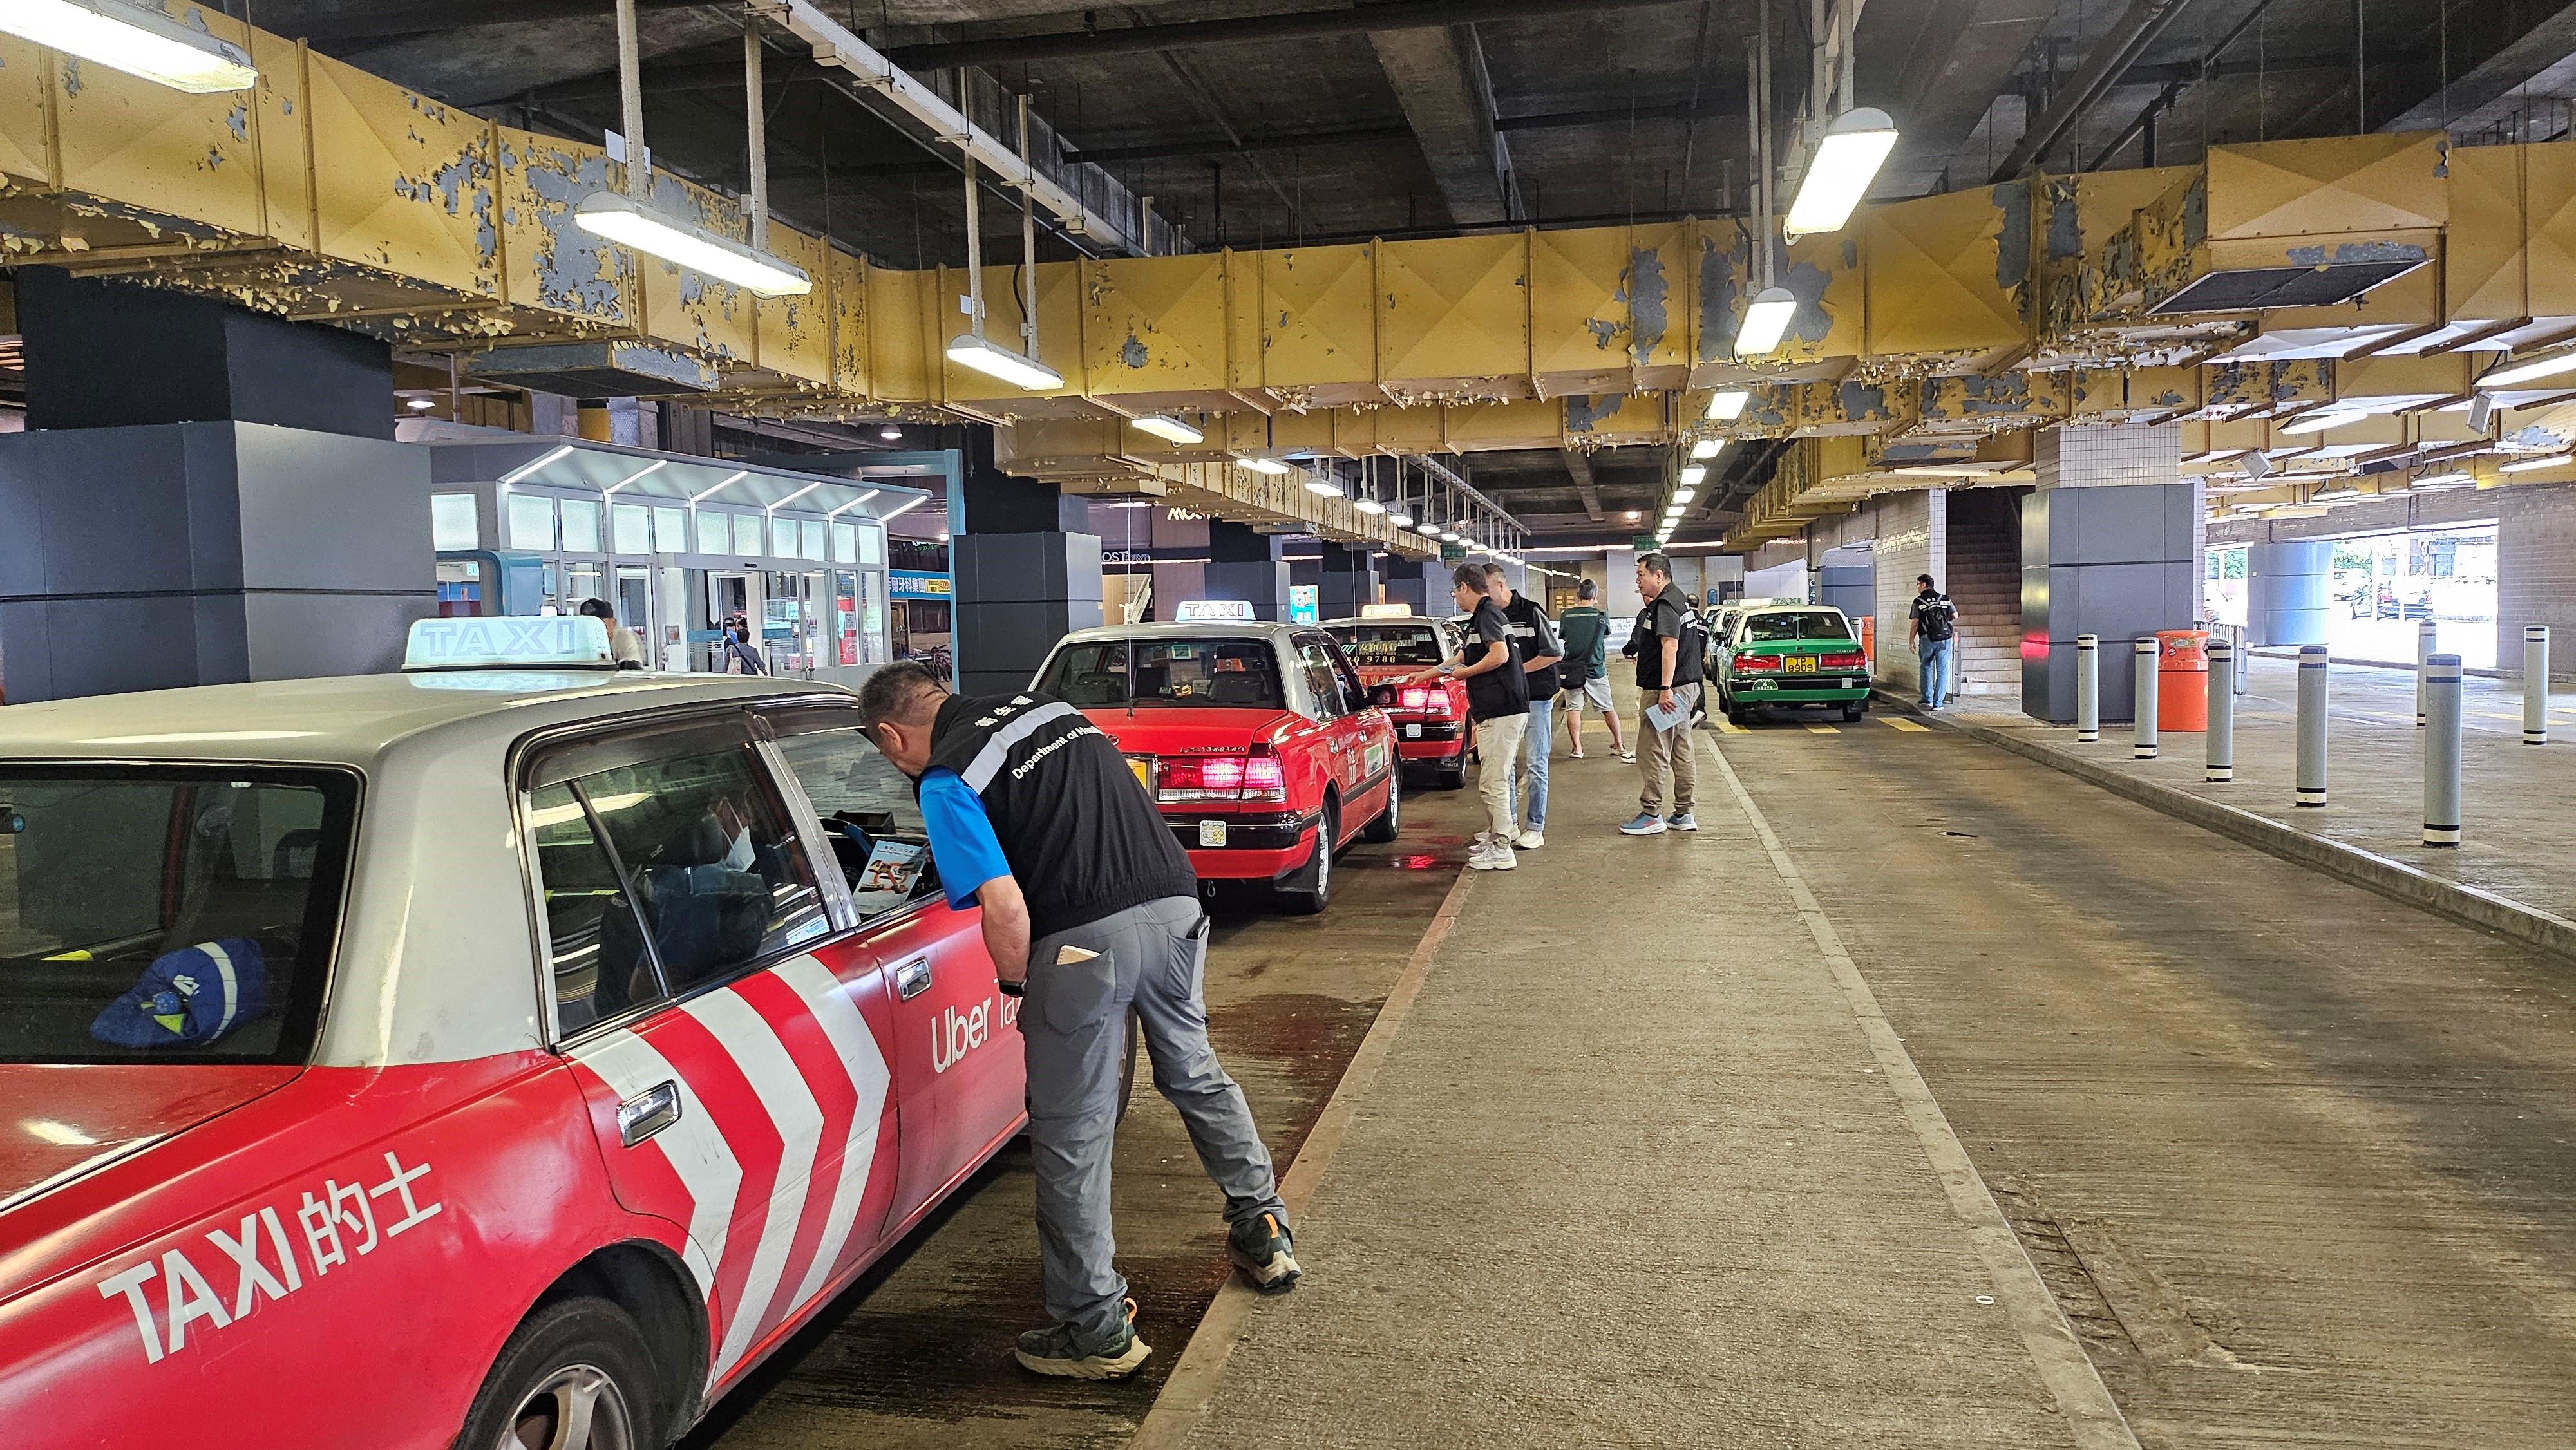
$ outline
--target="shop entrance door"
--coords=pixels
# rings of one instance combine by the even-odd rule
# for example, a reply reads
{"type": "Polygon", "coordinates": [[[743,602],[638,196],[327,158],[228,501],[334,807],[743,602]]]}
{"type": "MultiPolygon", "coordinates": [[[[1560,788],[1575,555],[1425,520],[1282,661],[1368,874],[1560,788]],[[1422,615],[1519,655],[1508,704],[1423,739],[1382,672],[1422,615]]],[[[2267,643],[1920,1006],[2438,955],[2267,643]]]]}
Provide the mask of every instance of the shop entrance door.
{"type": "Polygon", "coordinates": [[[771,658],[762,643],[762,629],[767,609],[763,575],[756,571],[707,571],[706,616],[698,627],[709,635],[703,667],[716,672],[729,672],[720,635],[727,620],[738,617],[748,622],[748,643],[767,667],[771,658]]]}

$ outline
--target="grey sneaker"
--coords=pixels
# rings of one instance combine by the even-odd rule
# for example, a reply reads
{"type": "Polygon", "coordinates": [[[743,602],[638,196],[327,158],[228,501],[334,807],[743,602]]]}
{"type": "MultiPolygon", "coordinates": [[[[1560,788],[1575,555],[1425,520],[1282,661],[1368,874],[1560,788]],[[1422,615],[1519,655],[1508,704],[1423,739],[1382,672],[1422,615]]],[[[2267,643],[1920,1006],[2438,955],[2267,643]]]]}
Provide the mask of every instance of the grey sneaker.
{"type": "Polygon", "coordinates": [[[1648,836],[1662,833],[1668,828],[1665,820],[1650,812],[1642,812],[1619,827],[1620,833],[1630,836],[1648,836]]]}
{"type": "Polygon", "coordinates": [[[1695,832],[1697,828],[1694,814],[1687,811],[1674,813],[1666,822],[1670,830],[1678,832],[1695,832]]]}
{"type": "Polygon", "coordinates": [[[1132,1299],[1121,1304],[1121,1321],[1111,1340],[1098,1344],[1083,1344],[1070,1325],[1055,1324],[1019,1335],[1014,1354],[1021,1366],[1039,1374],[1089,1380],[1121,1379],[1135,1372],[1149,1357],[1151,1350],[1133,1331],[1134,1303],[1132,1299]]]}
{"type": "Polygon", "coordinates": [[[1283,1293],[1293,1288],[1302,1275],[1302,1268],[1293,1256],[1293,1237],[1276,1216],[1267,1212],[1237,1223],[1228,1230],[1227,1255],[1257,1290],[1265,1294],[1283,1293]]]}

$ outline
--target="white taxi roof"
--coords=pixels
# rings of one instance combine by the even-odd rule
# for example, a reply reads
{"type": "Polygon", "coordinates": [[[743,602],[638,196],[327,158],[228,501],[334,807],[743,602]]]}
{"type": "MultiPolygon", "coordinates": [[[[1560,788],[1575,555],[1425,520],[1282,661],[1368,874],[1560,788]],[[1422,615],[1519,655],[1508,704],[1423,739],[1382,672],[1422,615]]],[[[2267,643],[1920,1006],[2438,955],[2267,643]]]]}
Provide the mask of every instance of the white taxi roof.
{"type": "Polygon", "coordinates": [[[1320,627],[1271,621],[1253,620],[1247,621],[1169,622],[1145,622],[1094,627],[1065,634],[1059,645],[1146,638],[1215,639],[1266,639],[1283,642],[1300,630],[1320,627]]]}
{"type": "Polygon", "coordinates": [[[0,761],[236,762],[353,767],[366,776],[329,995],[312,1063],[327,1066],[376,1066],[462,1061],[543,1047],[539,964],[509,765],[513,743],[540,729],[734,701],[854,696],[838,687],[789,678],[632,672],[475,670],[446,673],[324,678],[189,688],[0,707],[0,761]]]}

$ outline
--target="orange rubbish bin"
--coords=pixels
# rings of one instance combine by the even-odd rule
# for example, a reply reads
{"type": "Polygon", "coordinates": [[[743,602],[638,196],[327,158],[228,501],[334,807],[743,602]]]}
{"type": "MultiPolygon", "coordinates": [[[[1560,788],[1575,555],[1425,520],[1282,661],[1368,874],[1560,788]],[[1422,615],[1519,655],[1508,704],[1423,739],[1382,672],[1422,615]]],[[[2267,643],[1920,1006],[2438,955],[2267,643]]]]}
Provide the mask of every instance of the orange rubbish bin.
{"type": "Polygon", "coordinates": [[[2171,630],[2158,632],[2157,726],[2160,731],[2206,732],[2208,704],[2207,690],[2209,630],[2171,630]]]}

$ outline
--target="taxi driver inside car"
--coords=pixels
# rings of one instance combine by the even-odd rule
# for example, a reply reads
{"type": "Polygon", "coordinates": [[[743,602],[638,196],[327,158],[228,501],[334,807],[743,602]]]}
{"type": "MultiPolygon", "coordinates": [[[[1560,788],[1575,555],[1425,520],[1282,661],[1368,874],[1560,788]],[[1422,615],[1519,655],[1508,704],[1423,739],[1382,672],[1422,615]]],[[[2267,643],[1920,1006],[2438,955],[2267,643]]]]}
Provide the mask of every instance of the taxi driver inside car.
{"type": "Polygon", "coordinates": [[[0,959],[20,987],[0,1087],[45,1111],[1,1125],[0,1418],[13,1444],[142,1444],[184,1404],[283,1444],[328,1444],[364,1403],[385,1443],[486,1443],[560,1386],[549,1356],[603,1367],[635,1444],[665,1444],[939,1205],[1024,1119],[1014,1003],[996,995],[968,916],[951,914],[921,864],[927,840],[875,807],[909,807],[910,789],[865,739],[848,692],[775,678],[616,674],[596,619],[421,621],[401,675],[284,681],[36,705],[0,716],[0,959]],[[761,926],[756,948],[687,955],[680,874],[768,880],[724,900],[761,926]],[[314,1351],[317,1335],[336,1335],[338,1372],[248,1421],[238,1400],[314,1351]],[[595,1263],[643,1247],[631,1270],[670,1281],[630,1298],[595,1263]],[[897,1118],[932,1083],[958,1080],[932,1116],[897,1118]],[[344,1332],[400,1314],[414,1337],[344,1332]],[[71,1393],[123,1371],[124,1390],[71,1393]]]}

